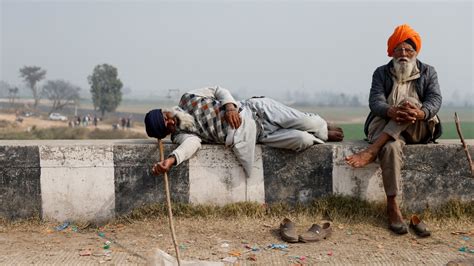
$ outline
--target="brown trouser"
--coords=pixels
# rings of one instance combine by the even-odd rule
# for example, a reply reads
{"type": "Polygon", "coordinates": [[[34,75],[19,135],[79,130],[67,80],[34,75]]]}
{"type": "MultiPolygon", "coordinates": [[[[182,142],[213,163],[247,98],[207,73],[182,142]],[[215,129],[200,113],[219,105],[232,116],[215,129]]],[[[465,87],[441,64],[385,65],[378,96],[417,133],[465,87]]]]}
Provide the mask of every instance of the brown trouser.
{"type": "MultiPolygon", "coordinates": [[[[424,140],[429,131],[427,125],[426,121],[417,121],[414,123],[405,123],[399,124],[392,120],[386,120],[380,117],[376,117],[369,125],[368,134],[369,143],[374,143],[383,132],[389,135],[394,139],[386,143],[378,153],[378,157],[382,171],[383,183],[385,191],[387,196],[395,196],[399,193],[401,170],[403,163],[403,148],[406,143],[412,144],[419,143],[424,140]]],[[[404,102],[407,100],[421,108],[421,104],[416,98],[407,98],[404,102]]]]}

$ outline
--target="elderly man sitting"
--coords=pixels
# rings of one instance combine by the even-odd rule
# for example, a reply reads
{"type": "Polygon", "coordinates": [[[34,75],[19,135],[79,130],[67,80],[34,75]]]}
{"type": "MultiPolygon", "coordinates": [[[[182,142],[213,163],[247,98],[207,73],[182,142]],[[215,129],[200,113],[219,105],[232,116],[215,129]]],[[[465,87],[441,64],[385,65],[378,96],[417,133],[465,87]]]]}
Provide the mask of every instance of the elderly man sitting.
{"type": "Polygon", "coordinates": [[[148,112],[145,117],[146,131],[149,137],[162,139],[171,133],[171,140],[175,143],[181,144],[164,160],[153,165],[153,171],[155,175],[169,171],[173,165],[178,165],[195,154],[200,147],[202,142],[220,144],[230,146],[243,166],[245,173],[250,177],[254,159],[255,143],[260,143],[279,148],[301,151],[313,145],[327,141],[343,141],[343,133],[341,128],[327,125],[329,124],[318,115],[310,113],[304,113],[289,107],[269,98],[261,97],[253,98],[239,102],[234,99],[228,90],[217,86],[200,89],[188,92],[183,95],[178,106],[168,110],[155,109],[148,112]]]}
{"type": "MultiPolygon", "coordinates": [[[[365,132],[371,145],[367,149],[346,158],[347,163],[354,167],[363,167],[379,158],[382,171],[383,182],[387,198],[387,210],[390,224],[389,229],[398,234],[404,234],[408,231],[395,198],[399,192],[399,184],[403,159],[403,147],[406,143],[413,144],[433,142],[441,135],[441,125],[438,118],[437,113],[440,108],[442,100],[436,71],[433,67],[416,59],[421,47],[421,36],[409,26],[405,24],[397,27],[394,32],[388,40],[388,56],[393,58],[389,63],[376,69],[373,76],[369,99],[370,112],[365,123],[365,132]]],[[[415,219],[413,223],[417,226],[419,221],[415,219]]],[[[427,231],[419,233],[427,236],[427,231]]]]}

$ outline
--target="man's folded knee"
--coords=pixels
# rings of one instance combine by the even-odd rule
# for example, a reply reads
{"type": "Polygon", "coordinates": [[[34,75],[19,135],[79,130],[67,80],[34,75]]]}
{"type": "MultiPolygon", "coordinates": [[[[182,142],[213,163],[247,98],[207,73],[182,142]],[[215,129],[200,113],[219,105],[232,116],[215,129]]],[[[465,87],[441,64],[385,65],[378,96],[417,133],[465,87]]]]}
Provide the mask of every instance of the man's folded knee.
{"type": "Polygon", "coordinates": [[[403,147],[403,141],[399,140],[394,140],[386,143],[383,147],[383,149],[396,150],[401,150],[403,147]]]}

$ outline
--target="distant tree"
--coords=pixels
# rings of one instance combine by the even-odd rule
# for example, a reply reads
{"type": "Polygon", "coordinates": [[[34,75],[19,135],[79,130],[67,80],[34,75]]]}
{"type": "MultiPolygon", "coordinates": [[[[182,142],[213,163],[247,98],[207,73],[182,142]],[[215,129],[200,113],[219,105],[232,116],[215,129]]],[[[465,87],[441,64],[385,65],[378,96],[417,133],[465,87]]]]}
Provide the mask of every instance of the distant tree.
{"type": "Polygon", "coordinates": [[[8,83],[2,80],[0,80],[0,97],[5,97],[9,95],[9,89],[13,87],[8,83]]]}
{"type": "Polygon", "coordinates": [[[121,81],[118,77],[118,73],[117,68],[107,64],[102,64],[95,67],[92,74],[88,78],[89,84],[92,86],[90,91],[92,95],[93,104],[95,110],[99,110],[103,117],[105,112],[114,112],[120,103],[122,98],[122,94],[121,89],[123,85],[121,81]]]}
{"type": "Polygon", "coordinates": [[[9,103],[13,106],[19,90],[17,87],[13,87],[15,88],[11,88],[7,89],[9,90],[9,103]]]}
{"type": "Polygon", "coordinates": [[[361,104],[358,97],[355,94],[351,99],[349,105],[349,106],[356,107],[361,106],[361,104]]]}
{"type": "Polygon", "coordinates": [[[68,82],[63,80],[54,80],[52,81],[47,81],[43,87],[42,94],[44,96],[52,102],[52,107],[49,113],[62,109],[65,106],[69,104],[74,103],[79,99],[79,94],[80,88],[77,86],[75,86],[68,82]]]}
{"type": "Polygon", "coordinates": [[[35,66],[25,66],[19,70],[20,72],[20,78],[21,76],[32,91],[33,96],[34,100],[34,108],[36,108],[40,100],[40,96],[39,89],[36,84],[43,79],[44,79],[46,74],[46,70],[41,69],[41,67],[35,66]]]}

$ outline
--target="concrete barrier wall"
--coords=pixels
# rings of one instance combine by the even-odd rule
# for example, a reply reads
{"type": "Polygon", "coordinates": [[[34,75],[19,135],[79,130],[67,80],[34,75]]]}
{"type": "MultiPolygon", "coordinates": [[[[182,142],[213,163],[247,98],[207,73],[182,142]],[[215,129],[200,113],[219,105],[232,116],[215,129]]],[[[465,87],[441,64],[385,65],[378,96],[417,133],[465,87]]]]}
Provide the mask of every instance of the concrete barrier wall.
{"type": "Polygon", "coordinates": [[[30,217],[41,214],[42,205],[41,202],[41,188],[40,179],[41,175],[39,151],[39,146],[0,145],[0,216],[12,219],[30,217]]]}
{"type": "MultiPolygon", "coordinates": [[[[62,221],[67,220],[86,220],[96,222],[106,221],[118,215],[126,214],[140,206],[165,201],[163,178],[151,175],[150,166],[161,157],[156,142],[152,140],[63,140],[59,141],[0,141],[0,216],[9,219],[26,218],[38,215],[45,219],[62,221]]],[[[254,201],[263,203],[298,202],[306,203],[316,198],[334,193],[353,196],[372,201],[385,201],[385,196],[381,179],[381,172],[377,164],[373,163],[362,169],[354,169],[345,164],[344,157],[368,146],[364,141],[317,145],[300,153],[257,145],[254,168],[250,177],[246,178],[242,169],[231,150],[219,145],[204,145],[193,158],[170,171],[169,176],[173,202],[223,204],[242,201],[254,201]]],[[[474,201],[474,178],[471,178],[464,151],[459,142],[453,140],[431,145],[408,145],[405,149],[405,164],[402,170],[402,203],[411,210],[420,210],[428,206],[435,207],[449,200],[474,201]]],[[[177,146],[170,143],[165,143],[165,155],[177,146]]],[[[474,147],[469,150],[474,154],[474,147]]]]}

